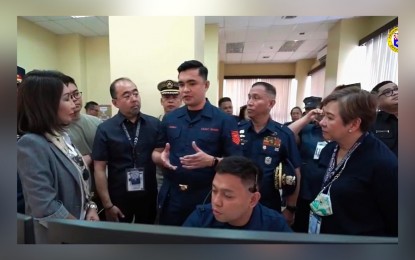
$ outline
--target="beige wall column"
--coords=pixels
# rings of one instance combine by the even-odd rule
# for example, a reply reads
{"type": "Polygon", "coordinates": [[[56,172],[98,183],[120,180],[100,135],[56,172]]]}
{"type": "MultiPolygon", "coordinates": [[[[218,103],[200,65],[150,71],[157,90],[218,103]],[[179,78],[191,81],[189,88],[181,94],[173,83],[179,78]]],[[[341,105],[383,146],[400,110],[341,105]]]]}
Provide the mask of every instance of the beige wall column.
{"type": "Polygon", "coordinates": [[[304,93],[306,85],[306,81],[308,76],[308,73],[315,62],[315,59],[303,59],[305,60],[300,60],[296,62],[295,69],[295,78],[297,81],[297,88],[296,105],[302,107],[303,107],[303,103],[302,102],[304,98],[304,93]]]}
{"type": "Polygon", "coordinates": [[[68,35],[63,35],[57,38],[58,58],[58,64],[59,70],[68,75],[72,77],[78,85],[78,89],[83,92],[84,97],[83,98],[84,103],[87,102],[86,99],[88,95],[86,80],[86,66],[85,43],[85,38],[78,34],[72,34],[68,35]]]}
{"type": "Polygon", "coordinates": [[[220,81],[219,74],[220,69],[219,66],[219,29],[217,25],[206,25],[205,30],[205,42],[204,46],[205,46],[204,50],[205,64],[209,71],[208,79],[210,80],[210,87],[207,96],[209,100],[212,104],[216,106],[218,102],[220,81]]]}
{"type": "MultiPolygon", "coordinates": [[[[203,62],[203,52],[204,18],[188,16],[188,17],[158,17],[153,16],[143,17],[115,17],[111,16],[109,19],[109,35],[110,69],[111,81],[121,77],[128,77],[136,83],[142,99],[142,112],[156,117],[162,113],[162,108],[160,104],[160,94],[157,88],[157,84],[161,81],[168,79],[177,80],[177,67],[186,60],[197,59],[203,62]]],[[[113,114],[117,113],[117,109],[113,107],[113,114]]],[[[108,91],[108,100],[111,99],[108,91]]]]}

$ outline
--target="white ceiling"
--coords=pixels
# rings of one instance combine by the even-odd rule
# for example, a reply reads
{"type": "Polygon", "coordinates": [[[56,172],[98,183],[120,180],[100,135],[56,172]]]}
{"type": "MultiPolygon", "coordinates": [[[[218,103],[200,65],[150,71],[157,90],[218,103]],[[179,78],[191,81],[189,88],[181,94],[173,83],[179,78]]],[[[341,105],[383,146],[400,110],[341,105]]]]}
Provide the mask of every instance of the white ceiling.
{"type": "MultiPolygon", "coordinates": [[[[352,17],[350,16],[297,16],[292,19],[283,19],[284,16],[205,16],[205,24],[217,24],[219,27],[219,52],[220,60],[228,64],[259,63],[290,63],[298,60],[310,58],[316,58],[319,51],[327,45],[328,31],[338,20],[352,17]],[[296,51],[282,52],[278,51],[283,44],[287,41],[303,41],[304,41],[296,51]],[[229,43],[243,43],[243,53],[226,53],[226,45],[229,43]]],[[[108,25],[108,17],[104,16],[94,16],[75,19],[69,16],[25,16],[24,18],[57,34],[66,34],[77,33],[86,37],[101,36],[106,36],[109,34],[108,25]]]]}

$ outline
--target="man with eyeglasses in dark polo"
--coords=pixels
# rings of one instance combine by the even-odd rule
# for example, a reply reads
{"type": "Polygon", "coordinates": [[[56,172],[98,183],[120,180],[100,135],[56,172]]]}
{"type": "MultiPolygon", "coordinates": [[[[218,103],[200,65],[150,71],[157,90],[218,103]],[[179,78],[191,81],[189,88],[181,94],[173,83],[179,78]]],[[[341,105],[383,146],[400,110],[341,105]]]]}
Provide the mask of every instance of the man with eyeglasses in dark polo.
{"type": "Polygon", "coordinates": [[[189,227],[197,227],[246,230],[292,232],[285,219],[280,213],[272,209],[267,208],[259,203],[261,197],[259,184],[261,181],[262,173],[255,163],[248,158],[241,156],[229,156],[220,161],[215,170],[217,170],[212,183],[211,198],[211,203],[205,203],[198,205],[191,215],[187,219],[182,226],[189,227]]]}
{"type": "MultiPolygon", "coordinates": [[[[91,176],[93,176],[93,165],[91,157],[92,149],[97,127],[103,122],[96,117],[89,115],[80,113],[83,107],[82,92],[80,92],[74,79],[67,75],[62,75],[61,78],[65,85],[69,88],[69,92],[72,99],[75,105],[74,112],[72,116],[72,122],[68,126],[67,130],[69,135],[72,142],[81,154],[85,162],[88,166],[90,170],[91,176]]],[[[94,178],[90,178],[91,180],[91,191],[96,194],[96,191],[94,178]]],[[[101,208],[102,206],[99,200],[96,195],[93,197],[93,201],[101,208]]],[[[104,214],[100,214],[100,219],[104,221],[105,217],[104,214]]]]}
{"type": "Polygon", "coordinates": [[[375,136],[385,143],[394,153],[398,158],[398,85],[391,81],[383,81],[378,84],[372,89],[371,93],[377,95],[378,99],[378,109],[376,121],[371,130],[375,136]]]}

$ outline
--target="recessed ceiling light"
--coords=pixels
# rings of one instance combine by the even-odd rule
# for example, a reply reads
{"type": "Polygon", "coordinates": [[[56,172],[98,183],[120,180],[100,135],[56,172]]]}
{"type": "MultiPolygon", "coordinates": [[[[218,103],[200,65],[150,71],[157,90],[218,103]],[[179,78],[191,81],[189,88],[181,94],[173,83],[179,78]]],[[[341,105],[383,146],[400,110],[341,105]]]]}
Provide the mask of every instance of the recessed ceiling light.
{"type": "Polygon", "coordinates": [[[77,19],[78,18],[82,18],[89,17],[91,16],[70,16],[73,18],[77,19]]]}

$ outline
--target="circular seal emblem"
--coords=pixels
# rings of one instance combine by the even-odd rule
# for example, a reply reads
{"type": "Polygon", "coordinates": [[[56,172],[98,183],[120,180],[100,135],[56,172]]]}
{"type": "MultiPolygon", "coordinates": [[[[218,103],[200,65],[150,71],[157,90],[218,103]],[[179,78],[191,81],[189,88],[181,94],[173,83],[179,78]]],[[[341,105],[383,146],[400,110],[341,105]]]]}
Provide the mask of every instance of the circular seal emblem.
{"type": "Polygon", "coordinates": [[[393,30],[392,28],[388,34],[388,38],[387,39],[388,45],[391,50],[395,52],[398,52],[398,27],[394,27],[393,30]]]}

